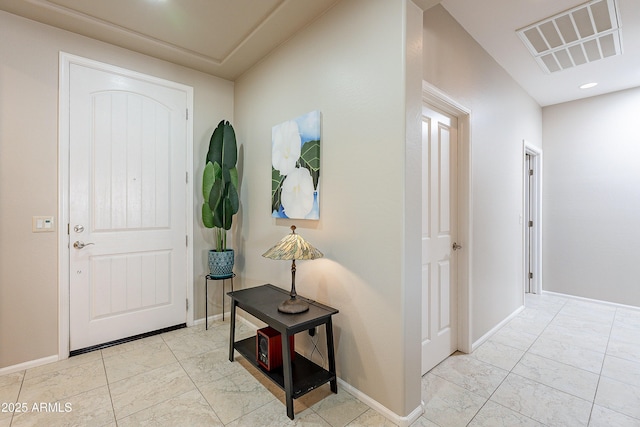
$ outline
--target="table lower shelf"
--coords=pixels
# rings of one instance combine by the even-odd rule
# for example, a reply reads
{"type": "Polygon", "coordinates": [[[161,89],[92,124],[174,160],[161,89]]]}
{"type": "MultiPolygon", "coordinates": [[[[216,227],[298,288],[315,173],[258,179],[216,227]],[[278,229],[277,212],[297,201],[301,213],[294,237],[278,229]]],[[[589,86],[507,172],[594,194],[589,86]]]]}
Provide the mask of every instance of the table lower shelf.
{"type": "MultiPolygon", "coordinates": [[[[292,365],[292,372],[293,384],[292,397],[297,398],[328,382],[336,380],[336,375],[326,370],[298,353],[296,353],[292,365]]],[[[284,375],[282,366],[269,372],[258,364],[256,353],[256,336],[254,336],[243,340],[235,342],[234,347],[245,359],[258,368],[279,387],[284,390],[284,375]]]]}

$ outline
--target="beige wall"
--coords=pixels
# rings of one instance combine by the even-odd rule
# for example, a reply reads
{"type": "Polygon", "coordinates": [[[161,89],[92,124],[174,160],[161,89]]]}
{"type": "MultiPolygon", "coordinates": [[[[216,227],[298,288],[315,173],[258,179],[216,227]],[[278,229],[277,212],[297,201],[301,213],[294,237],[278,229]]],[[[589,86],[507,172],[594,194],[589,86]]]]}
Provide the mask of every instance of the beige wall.
{"type": "MultiPolygon", "coordinates": [[[[21,18],[0,11],[0,131],[0,368],[58,354],[58,284],[57,233],[31,233],[31,217],[37,214],[57,216],[58,210],[58,139],[58,54],[63,51],[175,81],[194,87],[194,171],[197,178],[204,168],[200,160],[205,155],[210,134],[219,120],[233,117],[233,83],[21,18]]],[[[207,232],[196,225],[194,235],[194,280],[199,283],[206,265],[205,254],[211,240],[207,232]]],[[[196,286],[197,317],[202,316],[203,287],[196,286]]],[[[200,191],[196,183],[194,202],[196,215],[199,211],[200,191]]],[[[67,227],[58,223],[58,231],[67,227]]]]}
{"type": "Polygon", "coordinates": [[[638,284],[640,252],[640,224],[638,220],[640,209],[640,148],[637,123],[640,116],[640,88],[628,90],[543,108],[543,134],[545,142],[543,185],[543,288],[546,290],[640,307],[640,288],[638,284]]]}
{"type": "MultiPolygon", "coordinates": [[[[420,10],[403,2],[348,0],[341,2],[236,82],[235,115],[239,136],[245,143],[238,244],[242,254],[243,287],[269,282],[285,288],[290,286],[289,264],[261,258],[261,254],[289,231],[289,224],[296,223],[297,232],[326,254],[321,260],[297,262],[296,286],[299,293],[338,308],[340,312],[335,318],[335,331],[338,375],[345,381],[395,413],[404,416],[420,406],[419,376],[419,306],[419,257],[402,257],[405,249],[412,246],[405,241],[405,230],[419,230],[419,219],[412,224],[406,222],[405,165],[406,110],[405,89],[407,75],[419,96],[420,84],[420,10]],[[321,183],[320,221],[276,220],[270,217],[271,126],[316,109],[322,112],[321,183]],[[413,75],[406,68],[405,41],[407,14],[411,17],[409,26],[414,29],[412,67],[419,67],[413,75]]],[[[414,106],[410,127],[418,124],[414,106]]],[[[305,347],[304,336],[300,336],[296,346],[305,347]]]]}
{"type": "Polygon", "coordinates": [[[471,336],[474,343],[523,304],[523,247],[521,218],[523,202],[522,171],[523,139],[536,146],[541,146],[541,108],[513,80],[471,37],[441,6],[435,6],[424,13],[424,79],[434,85],[470,110],[472,203],[471,248],[472,263],[470,275],[471,293],[471,336]]]}

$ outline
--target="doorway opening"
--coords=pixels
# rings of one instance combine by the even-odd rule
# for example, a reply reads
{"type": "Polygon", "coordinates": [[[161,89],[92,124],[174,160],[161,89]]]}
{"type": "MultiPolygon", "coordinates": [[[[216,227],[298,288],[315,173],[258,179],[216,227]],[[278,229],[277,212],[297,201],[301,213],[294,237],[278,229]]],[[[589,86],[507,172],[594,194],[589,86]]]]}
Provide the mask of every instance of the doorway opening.
{"type": "Polygon", "coordinates": [[[59,149],[59,219],[68,230],[59,234],[59,359],[66,359],[72,352],[174,326],[193,323],[193,311],[188,302],[193,300],[193,252],[188,242],[193,241],[193,184],[187,177],[193,175],[193,130],[188,111],[193,109],[193,88],[177,83],[61,52],[60,56],[59,149]]]}
{"type": "Polygon", "coordinates": [[[422,375],[457,350],[457,325],[458,321],[457,308],[457,255],[464,247],[458,242],[457,225],[457,183],[458,119],[426,104],[422,107],[422,275],[422,375]]]}
{"type": "MultiPolygon", "coordinates": [[[[470,278],[472,242],[471,237],[471,226],[472,220],[470,199],[472,199],[470,182],[471,176],[471,166],[470,155],[471,151],[470,136],[470,110],[457,102],[452,98],[427,82],[423,82],[423,106],[436,109],[457,121],[457,139],[456,143],[457,159],[455,164],[456,176],[450,178],[457,183],[457,194],[453,202],[456,206],[456,216],[451,220],[456,222],[457,230],[455,241],[451,243],[451,249],[455,247],[457,287],[457,295],[454,300],[456,316],[456,321],[451,323],[456,325],[456,341],[454,345],[459,351],[470,353],[472,349],[471,312],[470,298],[471,292],[471,282],[470,278]]],[[[428,300],[423,297],[422,311],[428,310],[424,302],[428,300]]]]}
{"type": "Polygon", "coordinates": [[[541,241],[542,219],[541,199],[542,181],[542,150],[524,141],[523,146],[523,192],[524,196],[523,217],[524,266],[523,270],[524,274],[523,283],[524,293],[540,294],[542,290],[541,280],[542,276],[542,248],[541,241]]]}

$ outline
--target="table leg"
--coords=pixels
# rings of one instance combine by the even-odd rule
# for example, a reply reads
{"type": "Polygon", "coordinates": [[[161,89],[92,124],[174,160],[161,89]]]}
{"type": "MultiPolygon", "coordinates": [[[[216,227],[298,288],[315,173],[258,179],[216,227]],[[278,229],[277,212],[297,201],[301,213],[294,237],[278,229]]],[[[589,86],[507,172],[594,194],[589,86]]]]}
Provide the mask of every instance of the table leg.
{"type": "Polygon", "coordinates": [[[326,335],[327,341],[327,345],[329,368],[329,372],[331,372],[336,378],[330,382],[331,391],[337,394],[337,378],[335,361],[335,356],[333,334],[331,317],[330,316],[325,326],[326,335]]]}
{"type": "Polygon", "coordinates": [[[229,350],[229,361],[232,362],[234,361],[234,355],[235,333],[235,329],[236,315],[235,317],[236,309],[236,301],[232,297],[232,301],[230,317],[230,327],[229,350]]]}
{"type": "Polygon", "coordinates": [[[287,416],[292,420],[294,419],[294,407],[292,393],[293,389],[293,385],[291,361],[290,344],[288,335],[282,335],[282,347],[283,367],[285,394],[287,412],[287,416]]]}
{"type": "MultiPolygon", "coordinates": [[[[223,279],[222,288],[222,305],[223,309],[222,318],[224,322],[225,309],[224,311],[225,304],[224,295],[225,297],[224,288],[224,287],[226,279],[223,279]]],[[[233,274],[230,279],[231,281],[231,292],[233,292],[234,291],[233,276],[234,278],[233,274]]]]}

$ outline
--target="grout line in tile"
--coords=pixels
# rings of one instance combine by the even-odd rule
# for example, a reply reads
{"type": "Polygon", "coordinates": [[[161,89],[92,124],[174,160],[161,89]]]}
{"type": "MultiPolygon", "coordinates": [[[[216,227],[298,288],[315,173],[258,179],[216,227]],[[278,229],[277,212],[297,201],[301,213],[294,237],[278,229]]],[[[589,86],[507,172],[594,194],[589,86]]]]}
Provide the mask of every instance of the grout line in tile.
{"type": "Polygon", "coordinates": [[[114,404],[113,403],[113,399],[110,386],[111,385],[108,379],[107,373],[106,370],[106,366],[104,362],[104,355],[102,351],[103,350],[97,350],[101,352],[100,353],[102,363],[105,377],[106,381],[107,390],[109,395],[109,399],[111,404],[111,408],[113,416],[113,419],[117,427],[117,422],[114,404]]]}
{"type": "MultiPolygon", "coordinates": [[[[26,370],[24,370],[22,376],[22,378],[20,382],[20,386],[16,397],[16,402],[19,400],[22,390],[26,376],[26,370]]],[[[13,420],[15,415],[15,411],[13,412],[12,412],[9,424],[10,427],[13,423],[13,420]]]]}
{"type": "Polygon", "coordinates": [[[607,357],[609,345],[614,324],[618,313],[618,309],[616,307],[614,315],[613,320],[609,329],[609,334],[607,339],[607,343],[605,347],[605,353],[600,368],[600,372],[599,372],[593,399],[591,407],[591,410],[589,414],[588,425],[591,423],[591,419],[593,411],[595,405],[595,401],[597,397],[601,379],[602,379],[602,373],[604,368],[604,364],[607,357]]]}
{"type": "MultiPolygon", "coordinates": [[[[202,392],[200,388],[195,382],[191,376],[187,371],[182,364],[183,360],[178,360],[178,363],[187,376],[193,384],[195,388],[207,404],[218,420],[222,423],[218,414],[215,410],[216,409],[211,406],[211,404],[206,398],[202,392]]],[[[172,353],[174,352],[171,349],[172,353]]],[[[164,341],[164,336],[163,339],[164,341]]],[[[175,353],[174,356],[175,358],[175,353]]]]}

